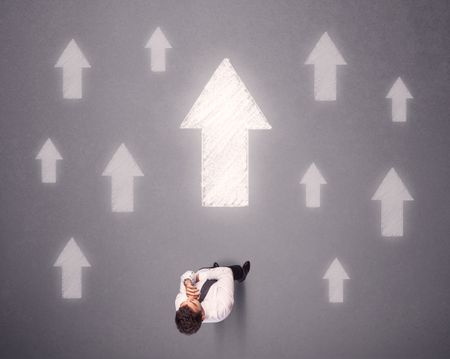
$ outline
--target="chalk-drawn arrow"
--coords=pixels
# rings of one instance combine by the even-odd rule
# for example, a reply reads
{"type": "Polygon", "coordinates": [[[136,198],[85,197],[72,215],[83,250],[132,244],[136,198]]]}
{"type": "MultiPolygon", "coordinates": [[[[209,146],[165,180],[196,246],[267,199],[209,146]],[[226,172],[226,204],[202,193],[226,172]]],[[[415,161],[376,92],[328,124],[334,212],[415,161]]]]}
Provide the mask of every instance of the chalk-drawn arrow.
{"type": "Polygon", "coordinates": [[[326,31],[319,40],[304,64],[310,65],[314,65],[314,95],[316,101],[336,101],[336,86],[337,79],[336,76],[336,69],[337,65],[346,65],[346,62],[326,31]]]}
{"type": "Polygon", "coordinates": [[[63,52],[55,65],[56,68],[63,68],[63,98],[68,99],[82,99],[82,69],[91,67],[75,41],[72,39],[63,52]]]}
{"type": "Polygon", "coordinates": [[[388,237],[399,236],[403,236],[403,201],[413,201],[412,197],[398,175],[394,168],[391,168],[372,197],[372,200],[377,200],[381,201],[381,226],[382,236],[388,237]]]}
{"type": "Polygon", "coordinates": [[[110,176],[112,182],[111,203],[113,212],[134,212],[134,177],[141,176],[145,176],[124,144],[121,144],[106,167],[102,175],[103,176],[110,176]]]}
{"type": "Polygon", "coordinates": [[[166,50],[173,48],[169,42],[164,34],[160,28],[161,27],[157,27],[153,34],[152,34],[145,47],[150,49],[151,63],[151,71],[156,72],[166,72],[166,50]]]}
{"type": "Polygon", "coordinates": [[[62,251],[53,266],[62,268],[62,297],[68,299],[77,299],[82,298],[82,267],[92,267],[89,263],[73,238],[71,238],[62,251]]]}
{"type": "Polygon", "coordinates": [[[49,137],[38,153],[35,160],[41,160],[41,179],[42,183],[56,183],[56,162],[63,159],[53,143],[49,137]]]}
{"type": "Polygon", "coordinates": [[[320,207],[320,185],[327,184],[326,180],[323,177],[314,163],[312,163],[302,178],[300,184],[305,184],[306,200],[306,207],[311,208],[315,208],[320,207]]]}
{"type": "Polygon", "coordinates": [[[407,122],[407,99],[412,99],[413,97],[408,89],[400,77],[399,76],[389,91],[386,97],[392,99],[392,122],[407,122]]]}
{"type": "Polygon", "coordinates": [[[202,205],[210,207],[240,207],[248,205],[249,188],[248,159],[248,129],[268,129],[272,128],[228,59],[224,59],[214,73],[190,111],[181,124],[180,128],[189,128],[202,129],[202,205]]]}
{"type": "Polygon", "coordinates": [[[329,284],[329,295],[328,293],[330,303],[344,303],[343,288],[343,284],[344,280],[351,279],[346,272],[337,258],[335,258],[326,272],[323,278],[324,279],[328,280],[329,284]]]}

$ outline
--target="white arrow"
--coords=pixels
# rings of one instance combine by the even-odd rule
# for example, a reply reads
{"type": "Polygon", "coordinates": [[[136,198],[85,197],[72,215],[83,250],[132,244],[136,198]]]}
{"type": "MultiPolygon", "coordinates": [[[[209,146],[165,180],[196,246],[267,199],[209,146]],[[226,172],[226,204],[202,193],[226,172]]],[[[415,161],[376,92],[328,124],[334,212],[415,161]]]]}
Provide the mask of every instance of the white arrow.
{"type": "Polygon", "coordinates": [[[53,266],[62,268],[62,298],[75,299],[82,298],[82,267],[92,267],[89,263],[73,238],[71,238],[62,251],[53,266]]]}
{"type": "Polygon", "coordinates": [[[166,50],[173,48],[169,42],[162,31],[158,26],[151,36],[147,43],[145,47],[150,49],[151,63],[151,71],[156,72],[166,72],[166,50]]]}
{"type": "Polygon", "coordinates": [[[37,160],[41,160],[41,179],[42,183],[56,183],[56,161],[63,159],[51,140],[49,137],[40,150],[36,157],[37,160]]]}
{"type": "Polygon", "coordinates": [[[343,294],[343,281],[350,279],[350,278],[346,272],[337,258],[335,258],[326,272],[323,278],[329,281],[329,303],[343,303],[344,299],[343,294]]]}
{"type": "Polygon", "coordinates": [[[388,237],[397,236],[403,236],[403,201],[413,201],[412,197],[398,175],[394,168],[391,168],[383,180],[373,196],[372,200],[381,200],[381,226],[382,236],[388,237]]]}
{"type": "Polygon", "coordinates": [[[327,33],[326,31],[319,40],[304,64],[310,65],[314,65],[314,95],[316,101],[336,101],[336,65],[346,65],[346,62],[327,33]]]}
{"type": "Polygon", "coordinates": [[[248,129],[268,129],[272,128],[228,59],[224,59],[215,71],[191,109],[181,124],[180,128],[189,128],[202,129],[202,205],[213,207],[242,207],[248,205],[249,186],[248,181],[248,129]]]}
{"type": "Polygon", "coordinates": [[[63,52],[55,65],[56,68],[63,68],[63,98],[68,99],[82,99],[82,68],[89,68],[91,67],[75,41],[72,39],[63,52]]]}
{"type": "Polygon", "coordinates": [[[299,184],[305,184],[306,198],[306,207],[311,208],[315,208],[320,207],[320,184],[327,184],[326,180],[323,177],[314,163],[312,163],[302,178],[299,184]]]}
{"type": "Polygon", "coordinates": [[[411,94],[406,86],[399,76],[388,93],[386,97],[392,99],[392,122],[407,122],[407,99],[411,99],[413,98],[411,94]]]}
{"type": "Polygon", "coordinates": [[[112,210],[114,212],[134,212],[134,177],[139,176],[144,176],[141,170],[124,144],[121,144],[106,167],[102,175],[103,176],[111,176],[112,186],[111,198],[112,210]]]}

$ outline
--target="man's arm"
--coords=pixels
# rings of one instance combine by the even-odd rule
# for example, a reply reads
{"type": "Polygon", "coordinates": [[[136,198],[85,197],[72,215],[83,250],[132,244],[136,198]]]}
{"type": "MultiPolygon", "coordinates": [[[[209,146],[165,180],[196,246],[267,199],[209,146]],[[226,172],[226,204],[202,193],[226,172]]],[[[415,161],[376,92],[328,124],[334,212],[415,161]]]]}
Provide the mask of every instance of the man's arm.
{"type": "Polygon", "coordinates": [[[176,297],[175,302],[175,306],[177,311],[181,303],[187,300],[186,285],[187,281],[191,281],[191,284],[195,283],[196,279],[196,274],[192,271],[187,271],[181,275],[180,279],[180,283],[179,292],[176,297]]]}
{"type": "Polygon", "coordinates": [[[204,272],[199,273],[199,280],[213,279],[217,279],[217,281],[214,285],[216,288],[216,301],[209,303],[202,302],[207,306],[208,318],[211,321],[217,322],[226,318],[231,312],[234,302],[234,290],[233,275],[231,269],[227,267],[217,267],[204,272]]]}

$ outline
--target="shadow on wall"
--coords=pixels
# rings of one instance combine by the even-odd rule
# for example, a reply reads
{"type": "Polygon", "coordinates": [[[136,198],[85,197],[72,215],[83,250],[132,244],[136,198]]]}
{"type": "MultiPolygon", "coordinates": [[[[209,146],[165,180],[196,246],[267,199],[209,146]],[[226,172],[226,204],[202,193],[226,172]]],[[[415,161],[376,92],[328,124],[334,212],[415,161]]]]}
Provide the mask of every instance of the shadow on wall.
{"type": "Polygon", "coordinates": [[[218,350],[218,353],[226,353],[228,358],[230,354],[230,346],[233,347],[236,352],[234,357],[245,357],[247,325],[246,320],[247,316],[246,309],[246,284],[245,281],[242,283],[235,283],[235,293],[233,310],[228,318],[221,322],[215,324],[215,336],[216,346],[218,350]]]}

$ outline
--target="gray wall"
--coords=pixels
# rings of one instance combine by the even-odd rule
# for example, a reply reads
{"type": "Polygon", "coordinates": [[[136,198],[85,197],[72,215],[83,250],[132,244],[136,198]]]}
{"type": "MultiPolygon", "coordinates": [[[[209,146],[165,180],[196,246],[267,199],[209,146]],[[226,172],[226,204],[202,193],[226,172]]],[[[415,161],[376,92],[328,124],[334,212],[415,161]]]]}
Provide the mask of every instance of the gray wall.
{"type": "Polygon", "coordinates": [[[450,315],[449,168],[449,1],[101,1],[2,1],[0,5],[0,229],[0,357],[5,359],[188,358],[345,358],[450,358],[449,325],[450,315]],[[200,195],[200,130],[179,130],[179,125],[222,58],[229,57],[272,126],[272,130],[250,132],[250,206],[242,208],[203,208],[200,195]],[[229,319],[217,325],[205,325],[193,338],[179,334],[174,324],[174,301],[181,272],[218,262],[228,264],[251,259],[253,268],[245,284],[236,288],[236,305],[229,319]],[[323,32],[327,30],[349,65],[338,67],[338,98],[335,103],[313,101],[313,69],[302,64],[323,32]],[[395,167],[415,200],[405,204],[405,235],[394,239],[380,236],[380,203],[370,199],[388,168],[395,167]],[[135,213],[111,213],[110,179],[100,175],[117,147],[124,141],[146,176],[135,179],[135,213]],[[84,98],[75,102],[61,99],[61,70],[53,67],[65,45],[74,37],[93,67],[83,72],[84,98]],[[93,267],[83,270],[83,299],[61,299],[61,271],[52,264],[70,237],[75,238],[93,267]],[[402,76],[415,98],[408,103],[408,123],[394,125],[390,120],[390,101],[384,97],[397,76],[402,76]],[[166,74],[151,73],[145,44],[155,27],[160,25],[174,48],[168,51],[166,74]],[[304,187],[297,182],[313,160],[326,177],[320,210],[304,208],[304,187]],[[65,158],[59,165],[56,185],[42,185],[36,153],[49,136],[65,158]],[[352,279],[345,283],[345,301],[341,304],[328,304],[326,281],[321,278],[334,256],[339,258],[352,279]]]}

